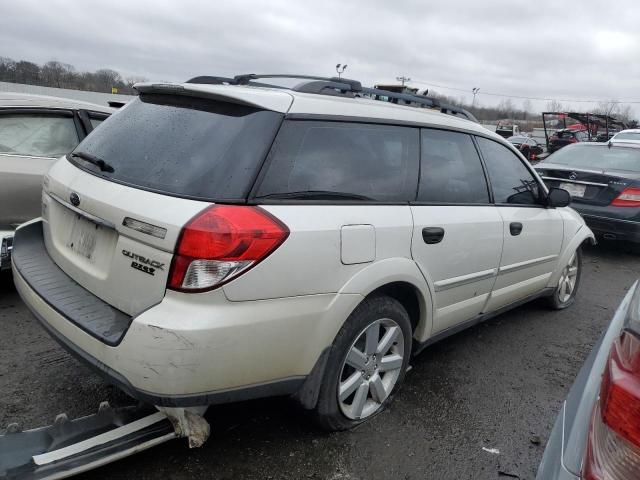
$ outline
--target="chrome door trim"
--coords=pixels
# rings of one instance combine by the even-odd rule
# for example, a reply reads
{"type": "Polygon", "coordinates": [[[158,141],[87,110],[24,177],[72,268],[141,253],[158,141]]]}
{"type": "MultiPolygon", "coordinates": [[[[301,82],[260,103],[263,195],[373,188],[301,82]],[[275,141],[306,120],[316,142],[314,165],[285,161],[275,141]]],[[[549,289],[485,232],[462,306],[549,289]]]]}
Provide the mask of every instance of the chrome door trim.
{"type": "Polygon", "coordinates": [[[438,292],[446,290],[485,279],[495,276],[497,269],[491,269],[482,271],[464,275],[450,278],[434,282],[435,291],[438,292]]]}
{"type": "Polygon", "coordinates": [[[554,254],[525,261],[499,267],[499,272],[500,274],[514,271],[533,266],[540,264],[549,262],[558,258],[558,254],[554,254]]]}

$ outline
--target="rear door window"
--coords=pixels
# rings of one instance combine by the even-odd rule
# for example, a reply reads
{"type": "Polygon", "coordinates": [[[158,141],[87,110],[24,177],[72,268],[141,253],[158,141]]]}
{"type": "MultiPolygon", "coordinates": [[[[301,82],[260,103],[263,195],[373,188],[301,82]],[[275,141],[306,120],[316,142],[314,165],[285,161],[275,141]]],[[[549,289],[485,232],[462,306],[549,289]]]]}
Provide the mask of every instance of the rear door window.
{"type": "Polygon", "coordinates": [[[421,133],[422,146],[421,151],[421,165],[420,182],[417,201],[421,202],[453,204],[465,203],[478,204],[486,204],[490,202],[487,184],[481,162],[470,135],[456,132],[430,129],[423,129],[421,133]]]}
{"type": "Polygon", "coordinates": [[[52,114],[0,114],[0,154],[5,154],[54,158],[59,157],[73,150],[77,146],[79,139],[71,111],[67,116],[52,114]]]}
{"type": "Polygon", "coordinates": [[[272,198],[277,199],[293,198],[303,200],[343,200],[387,202],[406,202],[414,199],[417,186],[419,151],[419,130],[415,128],[396,126],[363,124],[359,123],[296,120],[285,122],[270,154],[265,173],[255,195],[256,199],[272,198]]]}
{"type": "Polygon", "coordinates": [[[140,188],[183,197],[214,201],[244,201],[282,121],[283,114],[232,103],[182,96],[152,94],[139,96],[102,123],[79,145],[70,160],[79,167],[113,181],[140,188]],[[95,159],[93,163],[81,159],[82,153],[95,159]],[[108,168],[99,168],[94,164],[101,159],[108,168]]]}
{"type": "Polygon", "coordinates": [[[495,203],[500,204],[529,205],[540,204],[540,193],[539,186],[533,175],[524,165],[518,156],[508,148],[498,142],[481,137],[477,137],[477,141],[487,168],[494,196],[495,203]]]}

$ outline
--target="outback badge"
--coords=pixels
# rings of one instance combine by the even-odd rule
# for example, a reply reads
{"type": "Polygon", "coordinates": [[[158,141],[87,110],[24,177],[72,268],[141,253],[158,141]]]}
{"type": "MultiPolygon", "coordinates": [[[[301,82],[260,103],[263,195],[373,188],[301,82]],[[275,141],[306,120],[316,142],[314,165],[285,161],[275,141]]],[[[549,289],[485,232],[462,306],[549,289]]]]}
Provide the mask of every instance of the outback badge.
{"type": "Polygon", "coordinates": [[[134,260],[131,264],[131,267],[138,270],[153,276],[155,273],[156,269],[164,270],[164,263],[159,262],[134,253],[127,250],[123,249],[122,254],[134,260]]]}

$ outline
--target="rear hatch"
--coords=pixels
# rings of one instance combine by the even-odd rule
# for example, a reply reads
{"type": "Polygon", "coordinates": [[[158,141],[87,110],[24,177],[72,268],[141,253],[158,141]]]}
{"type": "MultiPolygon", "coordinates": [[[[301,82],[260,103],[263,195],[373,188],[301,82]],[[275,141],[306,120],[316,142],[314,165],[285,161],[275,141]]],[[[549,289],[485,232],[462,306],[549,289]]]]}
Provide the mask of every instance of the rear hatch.
{"type": "Polygon", "coordinates": [[[616,147],[609,148],[605,145],[581,144],[562,149],[535,167],[548,186],[567,189],[572,196],[573,202],[595,205],[608,205],[621,194],[624,189],[631,185],[635,185],[640,178],[640,149],[616,147]]]}
{"type": "MultiPolygon", "coordinates": [[[[282,113],[267,110],[236,97],[226,98],[219,92],[212,98],[194,98],[195,92],[181,92],[178,88],[162,93],[149,89],[106,121],[80,144],[73,153],[58,161],[50,171],[44,182],[43,211],[45,243],[49,254],[61,269],[90,292],[121,311],[134,316],[161,301],[164,295],[174,248],[183,226],[196,214],[213,203],[243,203],[282,120],[282,113]]],[[[282,97],[282,110],[288,108],[291,96],[282,97]]]]}

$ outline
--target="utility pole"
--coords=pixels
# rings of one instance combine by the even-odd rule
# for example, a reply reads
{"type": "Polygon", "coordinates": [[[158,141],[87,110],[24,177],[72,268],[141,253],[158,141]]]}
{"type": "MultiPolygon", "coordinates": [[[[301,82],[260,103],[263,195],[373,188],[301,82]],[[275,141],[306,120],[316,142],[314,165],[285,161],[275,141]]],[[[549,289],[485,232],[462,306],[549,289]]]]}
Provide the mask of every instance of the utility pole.
{"type": "Polygon", "coordinates": [[[406,86],[405,85],[405,82],[407,82],[411,81],[411,78],[403,76],[396,77],[396,80],[401,82],[402,87],[406,86]]]}
{"type": "Polygon", "coordinates": [[[338,78],[341,78],[341,74],[346,70],[347,66],[346,64],[341,66],[341,64],[337,64],[336,67],[336,71],[338,74],[338,78]]]}
{"type": "Polygon", "coordinates": [[[472,106],[472,108],[475,104],[476,95],[477,95],[480,89],[479,87],[474,87],[472,90],[473,95],[472,106]]]}

